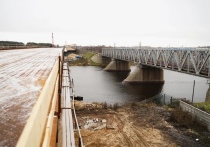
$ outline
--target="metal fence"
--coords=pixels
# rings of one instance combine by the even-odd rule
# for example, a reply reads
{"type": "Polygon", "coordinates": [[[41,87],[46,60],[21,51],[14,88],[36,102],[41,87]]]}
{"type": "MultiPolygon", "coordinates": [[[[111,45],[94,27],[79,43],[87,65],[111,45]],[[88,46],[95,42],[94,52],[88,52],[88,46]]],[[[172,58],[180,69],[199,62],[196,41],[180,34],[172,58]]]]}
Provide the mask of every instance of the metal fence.
{"type": "Polygon", "coordinates": [[[179,98],[173,98],[172,96],[162,93],[159,94],[154,96],[150,98],[146,99],[140,102],[144,103],[148,103],[151,102],[161,105],[174,104],[178,102],[180,102],[178,101],[182,98],[177,99],[179,98]]]}
{"type": "Polygon", "coordinates": [[[187,111],[187,112],[191,113],[192,116],[196,117],[199,122],[208,127],[209,132],[210,130],[210,114],[201,110],[197,108],[182,101],[180,101],[180,107],[181,107],[183,111],[187,111]]]}

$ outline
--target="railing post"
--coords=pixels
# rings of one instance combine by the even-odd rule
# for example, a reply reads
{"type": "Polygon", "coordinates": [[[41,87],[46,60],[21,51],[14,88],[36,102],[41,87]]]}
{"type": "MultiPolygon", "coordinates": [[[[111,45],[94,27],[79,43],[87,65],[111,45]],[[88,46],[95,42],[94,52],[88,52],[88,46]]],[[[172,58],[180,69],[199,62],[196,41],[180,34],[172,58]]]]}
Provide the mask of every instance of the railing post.
{"type": "Polygon", "coordinates": [[[83,147],[81,145],[81,138],[79,136],[79,147],[83,147]]]}
{"type": "Polygon", "coordinates": [[[61,60],[61,56],[59,56],[58,61],[59,59],[58,65],[59,63],[58,72],[59,76],[58,81],[59,85],[58,92],[58,118],[60,118],[61,108],[61,93],[62,81],[61,77],[62,79],[62,65],[60,64],[62,64],[61,60]]]}
{"type": "Polygon", "coordinates": [[[164,97],[164,106],[165,104],[165,94],[163,95],[164,97]]]}

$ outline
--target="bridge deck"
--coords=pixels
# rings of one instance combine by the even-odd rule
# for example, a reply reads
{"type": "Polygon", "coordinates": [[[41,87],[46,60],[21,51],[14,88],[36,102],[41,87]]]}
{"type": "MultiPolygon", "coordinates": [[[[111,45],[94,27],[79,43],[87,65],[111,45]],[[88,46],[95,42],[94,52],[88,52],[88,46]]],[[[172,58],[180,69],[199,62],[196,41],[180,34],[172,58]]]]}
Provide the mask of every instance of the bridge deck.
{"type": "Polygon", "coordinates": [[[61,53],[61,49],[53,48],[42,48],[40,49],[32,49],[10,50],[0,50],[0,131],[0,146],[15,146],[21,133],[34,105],[35,104],[42,89],[58,57],[61,53]]]}

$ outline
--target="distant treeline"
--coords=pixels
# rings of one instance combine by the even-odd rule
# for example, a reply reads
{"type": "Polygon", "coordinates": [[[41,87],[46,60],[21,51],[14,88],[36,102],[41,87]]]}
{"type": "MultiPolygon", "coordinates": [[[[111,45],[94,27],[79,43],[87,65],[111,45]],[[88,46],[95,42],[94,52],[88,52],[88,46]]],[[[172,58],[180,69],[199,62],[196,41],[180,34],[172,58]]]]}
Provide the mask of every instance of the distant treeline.
{"type": "Polygon", "coordinates": [[[24,46],[24,43],[20,42],[10,41],[0,41],[0,46],[24,46]]]}
{"type": "Polygon", "coordinates": [[[50,43],[37,43],[33,42],[29,42],[25,45],[28,46],[33,46],[46,47],[52,47],[52,44],[50,43]]]}
{"type": "Polygon", "coordinates": [[[28,42],[26,45],[22,42],[10,41],[0,41],[0,48],[4,48],[15,47],[21,47],[19,46],[26,47],[52,47],[54,46],[50,43],[42,43],[28,42]]]}
{"type": "Polygon", "coordinates": [[[210,48],[210,46],[199,46],[199,48],[210,48]]]}

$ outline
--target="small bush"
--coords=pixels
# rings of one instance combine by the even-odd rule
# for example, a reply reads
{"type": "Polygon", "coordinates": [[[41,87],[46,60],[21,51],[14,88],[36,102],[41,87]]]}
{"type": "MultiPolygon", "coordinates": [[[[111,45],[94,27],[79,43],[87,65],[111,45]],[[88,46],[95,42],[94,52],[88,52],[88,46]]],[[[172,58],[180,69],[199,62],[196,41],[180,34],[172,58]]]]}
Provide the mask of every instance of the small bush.
{"type": "Polygon", "coordinates": [[[208,102],[204,102],[202,103],[198,103],[192,104],[199,109],[200,109],[208,113],[210,113],[210,103],[208,102]]]}
{"type": "Polygon", "coordinates": [[[114,108],[113,107],[110,103],[109,108],[110,109],[114,108]]]}
{"type": "Polygon", "coordinates": [[[108,108],[108,105],[105,101],[103,104],[103,108],[106,109],[108,108]]]}
{"type": "Polygon", "coordinates": [[[121,105],[124,107],[126,107],[130,106],[130,103],[129,102],[125,102],[121,105]]]}
{"type": "Polygon", "coordinates": [[[197,121],[197,118],[192,116],[189,112],[182,111],[181,109],[175,109],[175,110],[171,112],[171,121],[177,122],[178,123],[182,126],[188,128],[201,126],[199,127],[205,127],[202,124],[197,121]]]}
{"type": "Polygon", "coordinates": [[[117,110],[119,108],[119,104],[117,103],[116,102],[113,106],[113,110],[117,110]]]}
{"type": "Polygon", "coordinates": [[[132,102],[131,105],[132,108],[135,108],[137,106],[136,102],[132,102]]]}

